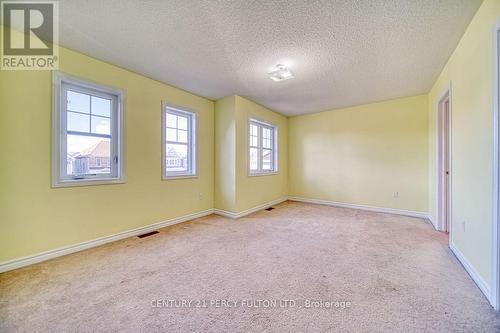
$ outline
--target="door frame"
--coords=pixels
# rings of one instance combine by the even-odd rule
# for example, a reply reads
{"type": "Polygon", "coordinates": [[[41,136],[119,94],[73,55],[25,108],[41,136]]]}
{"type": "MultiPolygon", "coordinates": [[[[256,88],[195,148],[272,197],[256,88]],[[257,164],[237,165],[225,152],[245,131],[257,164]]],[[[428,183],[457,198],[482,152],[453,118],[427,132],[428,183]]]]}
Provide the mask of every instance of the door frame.
{"type": "Polygon", "coordinates": [[[452,194],[452,117],[452,85],[450,81],[439,96],[440,96],[437,104],[436,121],[437,138],[436,143],[436,195],[436,206],[437,208],[435,228],[439,231],[446,231],[446,226],[444,218],[446,212],[448,215],[448,224],[449,242],[451,242],[452,231],[452,202],[451,198],[452,194]],[[442,172],[442,134],[444,127],[442,116],[444,105],[448,99],[448,169],[449,173],[448,178],[448,198],[447,213],[444,209],[444,201],[443,194],[444,178],[442,172]]]}
{"type": "Polygon", "coordinates": [[[490,302],[497,311],[500,311],[500,208],[500,143],[500,91],[500,20],[498,20],[493,29],[493,94],[493,173],[492,178],[493,182],[492,207],[493,205],[492,220],[492,260],[490,302]]]}

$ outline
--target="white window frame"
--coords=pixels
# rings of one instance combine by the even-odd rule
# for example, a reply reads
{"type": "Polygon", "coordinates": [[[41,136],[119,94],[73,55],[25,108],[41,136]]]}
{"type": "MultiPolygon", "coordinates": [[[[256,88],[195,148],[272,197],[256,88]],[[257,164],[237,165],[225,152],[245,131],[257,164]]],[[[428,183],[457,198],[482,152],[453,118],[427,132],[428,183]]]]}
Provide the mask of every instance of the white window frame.
{"type": "MultiPolygon", "coordinates": [[[[197,120],[198,116],[197,112],[188,109],[183,107],[176,106],[166,102],[162,102],[162,180],[167,180],[189,178],[197,178],[198,176],[197,169],[198,171],[197,160],[198,153],[197,148],[197,120]],[[167,172],[166,157],[166,148],[167,142],[166,129],[167,131],[166,123],[167,113],[189,118],[188,119],[188,139],[186,144],[188,151],[188,171],[167,172]]],[[[183,144],[185,143],[174,142],[170,142],[174,144],[183,144]]]]}
{"type": "Polygon", "coordinates": [[[248,169],[248,176],[254,176],[273,175],[278,173],[279,171],[278,159],[279,155],[278,150],[278,126],[270,123],[266,122],[253,118],[249,118],[248,125],[248,133],[247,137],[248,143],[248,155],[247,153],[248,161],[247,165],[248,169]],[[262,153],[263,149],[262,144],[262,137],[263,128],[271,129],[271,146],[272,154],[273,168],[269,170],[264,170],[262,166],[262,153]],[[250,148],[257,148],[258,152],[258,157],[257,163],[258,167],[257,170],[252,170],[250,166],[250,148]],[[257,146],[251,146],[251,126],[254,125],[258,127],[258,140],[257,146]]]}
{"type": "Polygon", "coordinates": [[[53,104],[52,127],[52,187],[66,187],[125,183],[125,175],[124,108],[125,95],[123,91],[107,86],[71,76],[58,71],[53,71],[53,104]],[[78,177],[67,175],[67,161],[66,157],[67,137],[67,103],[64,99],[69,87],[73,91],[89,94],[100,97],[111,98],[112,102],[111,127],[111,136],[110,140],[112,157],[111,164],[111,174],[103,176],[98,174],[92,175],[83,175],[78,177]]]}

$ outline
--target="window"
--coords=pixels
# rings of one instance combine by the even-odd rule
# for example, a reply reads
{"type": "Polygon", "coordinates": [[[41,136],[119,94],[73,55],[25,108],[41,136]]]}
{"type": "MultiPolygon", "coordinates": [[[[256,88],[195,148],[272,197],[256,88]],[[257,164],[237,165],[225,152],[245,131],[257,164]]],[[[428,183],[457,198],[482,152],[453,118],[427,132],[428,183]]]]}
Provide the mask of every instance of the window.
{"type": "Polygon", "coordinates": [[[163,179],[192,177],[196,177],[196,113],[191,112],[174,107],[163,105],[163,120],[162,133],[163,141],[162,145],[163,149],[163,161],[162,165],[163,173],[163,179]]]}
{"type": "Polygon", "coordinates": [[[273,173],[278,171],[277,144],[277,127],[269,124],[252,119],[250,119],[249,124],[249,173],[252,175],[258,174],[273,173]]]}
{"type": "Polygon", "coordinates": [[[87,82],[56,72],[54,76],[53,155],[53,187],[99,184],[123,182],[124,176],[122,159],[123,145],[122,138],[123,110],[123,93],[113,89],[87,82]]]}

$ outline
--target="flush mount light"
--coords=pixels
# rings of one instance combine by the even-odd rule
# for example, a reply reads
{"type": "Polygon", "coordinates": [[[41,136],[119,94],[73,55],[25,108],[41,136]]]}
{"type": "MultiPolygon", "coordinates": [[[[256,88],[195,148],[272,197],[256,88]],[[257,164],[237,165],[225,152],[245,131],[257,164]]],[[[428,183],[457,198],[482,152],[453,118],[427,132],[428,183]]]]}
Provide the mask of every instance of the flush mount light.
{"type": "Polygon", "coordinates": [[[277,65],[276,66],[276,70],[274,70],[268,73],[269,77],[274,81],[277,82],[286,80],[294,78],[294,75],[285,65],[279,64],[277,65]]]}

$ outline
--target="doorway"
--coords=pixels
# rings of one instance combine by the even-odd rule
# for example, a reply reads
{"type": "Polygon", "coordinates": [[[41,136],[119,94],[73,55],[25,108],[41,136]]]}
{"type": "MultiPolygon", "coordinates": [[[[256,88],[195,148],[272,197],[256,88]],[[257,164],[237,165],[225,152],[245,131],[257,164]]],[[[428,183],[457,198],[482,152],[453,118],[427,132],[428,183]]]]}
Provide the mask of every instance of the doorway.
{"type": "Polygon", "coordinates": [[[439,102],[438,107],[438,229],[449,234],[451,230],[451,171],[450,173],[451,165],[450,153],[451,151],[451,111],[450,90],[447,90],[439,102]]]}

